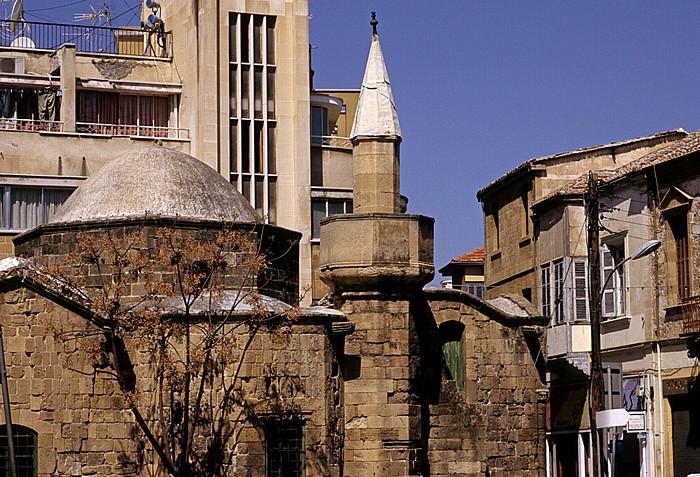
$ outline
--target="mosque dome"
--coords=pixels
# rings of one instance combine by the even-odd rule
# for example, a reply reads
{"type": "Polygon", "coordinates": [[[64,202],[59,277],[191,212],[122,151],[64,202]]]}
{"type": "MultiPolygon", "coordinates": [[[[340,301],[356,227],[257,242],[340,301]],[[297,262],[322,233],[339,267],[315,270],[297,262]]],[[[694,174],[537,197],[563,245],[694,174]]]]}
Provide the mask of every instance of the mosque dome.
{"type": "Polygon", "coordinates": [[[56,223],[92,222],[100,220],[131,219],[149,217],[243,223],[258,223],[261,219],[251,205],[236,189],[211,167],[185,153],[164,147],[154,146],[127,153],[109,162],[83,183],[64,203],[50,222],[56,223]]]}

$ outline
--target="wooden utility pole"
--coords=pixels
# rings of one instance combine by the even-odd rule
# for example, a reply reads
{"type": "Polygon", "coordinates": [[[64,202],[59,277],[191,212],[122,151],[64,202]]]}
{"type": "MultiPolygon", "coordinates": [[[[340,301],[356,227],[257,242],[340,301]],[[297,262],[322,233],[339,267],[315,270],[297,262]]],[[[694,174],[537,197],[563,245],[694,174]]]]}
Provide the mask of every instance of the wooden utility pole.
{"type": "Polygon", "coordinates": [[[598,180],[597,174],[591,170],[589,174],[587,191],[588,249],[590,309],[591,345],[590,384],[589,402],[592,456],[593,463],[591,476],[598,477],[600,472],[600,454],[599,437],[596,422],[596,414],[601,408],[603,390],[602,385],[601,340],[600,342],[601,330],[600,325],[601,319],[600,292],[600,258],[599,235],[599,203],[598,180]]]}

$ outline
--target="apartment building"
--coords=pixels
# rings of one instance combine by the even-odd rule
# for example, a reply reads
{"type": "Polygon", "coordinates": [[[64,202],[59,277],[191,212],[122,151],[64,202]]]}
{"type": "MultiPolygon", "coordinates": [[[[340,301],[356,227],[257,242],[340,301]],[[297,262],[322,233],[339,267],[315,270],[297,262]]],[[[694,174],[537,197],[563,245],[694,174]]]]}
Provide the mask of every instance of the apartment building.
{"type": "MultiPolygon", "coordinates": [[[[1,254],[12,254],[11,236],[48,220],[73,189],[117,153],[156,142],[196,156],[234,184],[266,222],[301,231],[300,256],[300,287],[312,286],[312,259],[318,237],[318,222],[322,216],[351,211],[351,149],[347,137],[354,115],[358,91],[312,91],[308,41],[308,6],[305,0],[270,2],[248,1],[164,1],[143,3],[145,26],[114,28],[22,22],[9,22],[0,44],[0,101],[3,105],[0,132],[5,146],[0,172],[3,189],[3,229],[1,254]]],[[[317,279],[313,296],[320,299],[325,292],[317,279]]]]}

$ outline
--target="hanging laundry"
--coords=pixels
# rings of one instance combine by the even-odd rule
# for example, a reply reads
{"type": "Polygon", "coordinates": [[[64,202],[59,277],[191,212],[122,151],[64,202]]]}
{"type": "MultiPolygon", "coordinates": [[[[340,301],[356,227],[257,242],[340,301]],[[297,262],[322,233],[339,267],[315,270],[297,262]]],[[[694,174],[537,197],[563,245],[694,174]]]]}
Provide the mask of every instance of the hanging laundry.
{"type": "Polygon", "coordinates": [[[38,117],[40,120],[51,121],[57,121],[57,99],[56,90],[50,89],[44,89],[39,91],[38,96],[38,117]]]}

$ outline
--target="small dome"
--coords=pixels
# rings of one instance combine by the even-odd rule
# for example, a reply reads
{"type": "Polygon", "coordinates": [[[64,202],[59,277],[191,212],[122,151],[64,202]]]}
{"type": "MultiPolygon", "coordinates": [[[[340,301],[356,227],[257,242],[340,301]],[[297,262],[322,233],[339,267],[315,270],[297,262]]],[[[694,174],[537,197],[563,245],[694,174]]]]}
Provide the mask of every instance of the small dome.
{"type": "Polygon", "coordinates": [[[67,223],[130,218],[157,217],[247,223],[261,222],[260,218],[250,204],[237,190],[212,168],[188,154],[164,147],[153,146],[125,154],[109,162],[81,185],[64,203],[53,218],[50,223],[67,223]]]}

